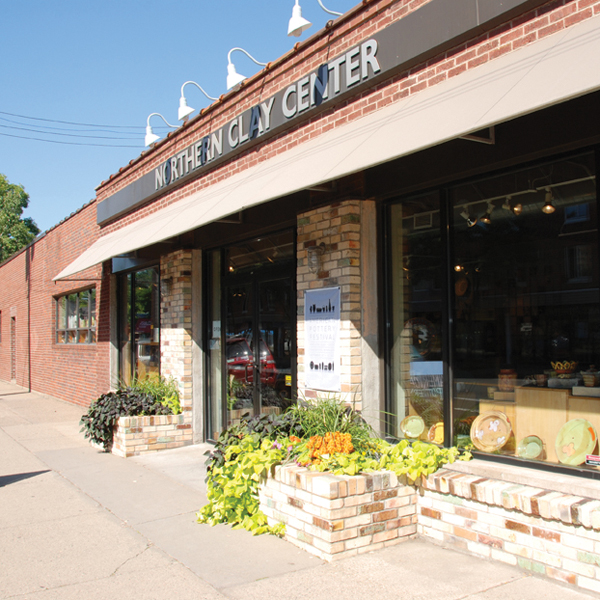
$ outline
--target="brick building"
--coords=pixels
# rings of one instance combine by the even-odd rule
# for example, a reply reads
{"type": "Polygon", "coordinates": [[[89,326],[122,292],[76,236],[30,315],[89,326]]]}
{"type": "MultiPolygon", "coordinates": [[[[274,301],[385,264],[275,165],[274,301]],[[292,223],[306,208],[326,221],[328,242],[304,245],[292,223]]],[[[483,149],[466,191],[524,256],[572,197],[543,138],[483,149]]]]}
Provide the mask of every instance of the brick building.
{"type": "MultiPolygon", "coordinates": [[[[524,566],[595,590],[597,569],[574,555],[598,543],[596,522],[564,507],[600,501],[597,434],[600,429],[600,400],[595,397],[600,356],[600,322],[596,174],[600,132],[600,0],[366,0],[217,100],[100,185],[95,201],[34,244],[33,275],[41,254],[51,254],[31,299],[40,304],[31,324],[42,350],[55,361],[90,362],[86,387],[78,400],[88,402],[112,382],[155,372],[178,379],[187,423],[196,441],[215,439],[223,428],[246,414],[282,411],[295,397],[335,393],[355,402],[376,429],[397,437],[420,436],[446,445],[474,444],[478,458],[447,477],[481,486],[449,485],[443,477],[432,482],[421,533],[507,562],[528,561],[524,566]],[[551,538],[577,539],[567,554],[546,548],[537,533],[544,518],[556,519],[551,538]],[[508,536],[498,533],[501,510],[520,511],[522,526],[508,536]],[[512,497],[485,493],[493,484],[536,482],[512,497]],[[75,222],[83,219],[92,232],[79,249],[69,247],[75,222]],[[554,493],[541,513],[527,498],[554,493]],[[91,302],[97,309],[92,332],[91,302]]],[[[25,367],[27,343],[17,333],[16,346],[7,346],[12,308],[25,315],[23,274],[29,249],[2,266],[2,277],[18,277],[14,300],[2,292],[2,377],[11,378],[7,353],[12,347],[18,382],[77,402],[67,380],[49,390],[41,357],[31,352],[31,380],[25,367]]]]}

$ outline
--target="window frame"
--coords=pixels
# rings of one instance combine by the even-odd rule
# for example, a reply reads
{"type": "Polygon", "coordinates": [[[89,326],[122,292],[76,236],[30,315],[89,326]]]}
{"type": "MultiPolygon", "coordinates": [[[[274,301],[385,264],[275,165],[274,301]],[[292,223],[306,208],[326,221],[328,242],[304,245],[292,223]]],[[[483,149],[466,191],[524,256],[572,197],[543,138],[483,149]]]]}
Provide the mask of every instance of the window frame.
{"type": "Polygon", "coordinates": [[[81,290],[68,292],[55,297],[55,345],[94,345],[97,340],[97,307],[96,300],[97,296],[95,286],[81,290]],[[74,302],[74,310],[69,310],[69,302],[74,302]],[[70,317],[75,319],[74,327],[69,323],[70,317]],[[86,315],[82,315],[81,311],[85,305],[86,315]]]}

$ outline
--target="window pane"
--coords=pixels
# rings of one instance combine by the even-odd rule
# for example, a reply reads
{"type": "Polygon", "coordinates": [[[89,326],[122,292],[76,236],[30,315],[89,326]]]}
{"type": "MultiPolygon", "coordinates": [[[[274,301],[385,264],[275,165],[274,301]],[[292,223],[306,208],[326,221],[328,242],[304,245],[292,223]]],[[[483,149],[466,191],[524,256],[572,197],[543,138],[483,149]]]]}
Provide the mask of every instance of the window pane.
{"type": "Polygon", "coordinates": [[[89,305],[90,323],[90,327],[96,327],[96,289],[94,288],[89,291],[89,305]]]}
{"type": "Polygon", "coordinates": [[[89,300],[88,291],[84,291],[79,293],[78,318],[78,328],[85,328],[89,327],[89,300]]]}
{"type": "Polygon", "coordinates": [[[582,467],[585,458],[567,438],[571,435],[585,436],[587,429],[571,432],[582,420],[600,432],[600,402],[584,392],[582,371],[595,374],[600,356],[600,324],[597,219],[593,155],[585,155],[466,184],[452,190],[454,221],[453,293],[454,297],[454,414],[455,442],[472,441],[479,451],[582,467]]]}
{"type": "Polygon", "coordinates": [[[57,329],[66,329],[66,302],[67,300],[65,296],[62,297],[57,300],[57,329]]]}
{"type": "Polygon", "coordinates": [[[443,370],[441,337],[442,333],[442,287],[443,277],[440,226],[439,197],[437,193],[407,199],[391,207],[391,236],[392,244],[390,261],[393,301],[390,357],[391,371],[391,401],[388,431],[397,437],[428,438],[438,443],[443,443],[443,370]]]}
{"type": "Polygon", "coordinates": [[[71,294],[66,297],[67,323],[67,328],[71,329],[75,329],[77,326],[77,304],[78,294],[71,294]]]}

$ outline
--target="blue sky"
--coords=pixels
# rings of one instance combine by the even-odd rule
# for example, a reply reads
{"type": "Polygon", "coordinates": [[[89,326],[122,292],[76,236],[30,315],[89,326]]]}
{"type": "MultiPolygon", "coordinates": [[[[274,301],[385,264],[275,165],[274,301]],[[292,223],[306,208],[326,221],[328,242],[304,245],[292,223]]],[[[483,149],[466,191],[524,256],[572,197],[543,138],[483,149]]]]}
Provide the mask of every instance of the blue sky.
{"type": "MultiPolygon", "coordinates": [[[[95,187],[143,151],[147,115],[157,111],[176,126],[181,84],[190,79],[199,83],[214,98],[226,92],[227,54],[232,47],[241,46],[262,63],[274,60],[289,50],[297,40],[303,40],[322,28],[331,17],[320,8],[316,0],[301,0],[302,15],[314,25],[299,38],[287,37],[287,25],[295,0],[179,0],[175,3],[155,0],[101,0],[95,3],[82,0],[0,0],[0,55],[0,171],[10,182],[23,185],[31,200],[25,215],[33,217],[43,232],[95,197],[95,187]],[[71,123],[91,125],[85,128],[71,123]]],[[[238,51],[232,57],[238,72],[250,76],[261,69],[238,51]]],[[[195,86],[188,86],[185,91],[189,105],[199,109],[210,103],[195,86]]],[[[355,5],[358,0],[323,0],[328,9],[344,13],[355,5]]],[[[151,122],[156,133],[164,134],[167,130],[155,116],[151,122]]]]}

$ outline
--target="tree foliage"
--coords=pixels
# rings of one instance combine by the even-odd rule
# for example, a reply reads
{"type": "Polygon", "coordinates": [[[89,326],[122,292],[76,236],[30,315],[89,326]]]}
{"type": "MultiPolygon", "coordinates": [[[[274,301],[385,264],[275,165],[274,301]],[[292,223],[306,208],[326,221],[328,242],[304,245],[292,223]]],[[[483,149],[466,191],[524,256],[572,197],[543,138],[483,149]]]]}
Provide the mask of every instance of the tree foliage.
{"type": "Polygon", "coordinates": [[[7,259],[13,254],[31,242],[40,231],[33,219],[29,217],[22,218],[23,210],[28,207],[29,197],[22,186],[10,183],[4,175],[0,174],[0,262],[7,259]]]}

